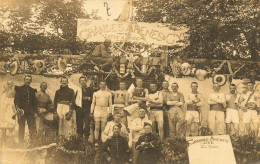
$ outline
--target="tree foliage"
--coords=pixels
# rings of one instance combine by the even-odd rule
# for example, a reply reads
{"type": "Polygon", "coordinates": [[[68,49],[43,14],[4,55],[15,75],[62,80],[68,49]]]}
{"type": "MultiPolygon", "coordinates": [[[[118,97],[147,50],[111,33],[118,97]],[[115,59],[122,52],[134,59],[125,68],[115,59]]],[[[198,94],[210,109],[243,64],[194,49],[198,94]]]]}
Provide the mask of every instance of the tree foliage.
{"type": "Polygon", "coordinates": [[[134,5],[138,8],[137,12],[136,21],[169,23],[173,25],[182,24],[186,24],[189,28],[189,39],[190,44],[182,51],[177,55],[183,55],[187,57],[198,58],[233,59],[250,58],[255,61],[259,60],[260,46],[260,28],[259,24],[260,16],[260,3],[257,1],[242,1],[230,0],[226,1],[222,0],[201,0],[197,1],[189,0],[182,0],[178,1],[172,0],[146,0],[142,1],[136,1],[134,5]]]}
{"type": "Polygon", "coordinates": [[[84,11],[83,6],[84,1],[78,0],[62,1],[64,0],[25,0],[27,1],[12,0],[11,2],[2,4],[0,7],[0,13],[4,13],[0,19],[5,28],[0,29],[0,37],[2,41],[0,45],[1,52],[26,53],[41,53],[45,51],[52,53],[68,53],[77,54],[81,53],[83,46],[84,42],[77,40],[76,34],[77,32],[77,18],[89,18],[89,15],[84,11]]]}

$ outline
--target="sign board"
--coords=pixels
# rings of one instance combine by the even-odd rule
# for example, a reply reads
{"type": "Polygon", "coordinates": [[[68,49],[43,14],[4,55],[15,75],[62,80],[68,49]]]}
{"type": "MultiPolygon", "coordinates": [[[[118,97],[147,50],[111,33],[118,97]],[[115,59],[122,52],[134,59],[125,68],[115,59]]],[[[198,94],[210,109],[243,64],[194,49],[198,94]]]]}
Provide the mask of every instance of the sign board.
{"type": "Polygon", "coordinates": [[[105,38],[109,39],[113,42],[125,42],[123,41],[148,44],[163,45],[169,46],[174,45],[184,46],[184,39],[188,36],[187,34],[188,28],[184,26],[179,26],[168,28],[171,26],[165,24],[159,23],[155,23],[133,22],[126,22],[110,21],[100,20],[82,19],[78,19],[77,32],[77,36],[82,40],[86,40],[89,42],[103,42],[105,38]]]}
{"type": "Polygon", "coordinates": [[[227,135],[218,135],[216,136],[206,136],[188,137],[186,138],[189,144],[188,150],[189,160],[190,164],[236,164],[236,162],[231,142],[230,137],[227,135]]]}

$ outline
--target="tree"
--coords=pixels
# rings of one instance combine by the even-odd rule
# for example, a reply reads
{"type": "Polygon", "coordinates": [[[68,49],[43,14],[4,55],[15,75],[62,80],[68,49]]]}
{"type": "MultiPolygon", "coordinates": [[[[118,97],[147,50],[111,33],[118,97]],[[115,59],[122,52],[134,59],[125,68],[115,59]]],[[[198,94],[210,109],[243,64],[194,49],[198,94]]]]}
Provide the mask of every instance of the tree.
{"type": "Polygon", "coordinates": [[[2,52],[11,47],[13,53],[14,52],[18,51],[22,53],[40,53],[46,50],[50,50],[54,53],[65,53],[64,51],[66,48],[68,53],[77,54],[82,50],[82,45],[84,42],[78,40],[76,36],[77,32],[77,18],[89,18],[89,16],[82,8],[84,1],[80,0],[72,0],[68,1],[58,0],[29,0],[23,1],[17,0],[13,0],[8,3],[4,3],[0,7],[0,13],[9,13],[3,17],[3,15],[0,19],[5,19],[5,29],[0,29],[0,38],[7,38],[7,40],[1,43],[0,47],[2,52]]]}
{"type": "Polygon", "coordinates": [[[245,59],[249,58],[254,61],[259,60],[260,46],[259,36],[260,36],[259,22],[260,18],[260,3],[257,1],[236,1],[228,0],[230,1],[218,0],[202,0],[198,1],[188,0],[182,0],[178,1],[172,0],[157,1],[151,0],[146,0],[142,1],[135,1],[135,5],[138,9],[136,19],[137,21],[152,22],[158,22],[169,23],[173,25],[185,24],[190,28],[188,41],[191,43],[182,51],[178,53],[186,57],[216,59],[245,59]]]}

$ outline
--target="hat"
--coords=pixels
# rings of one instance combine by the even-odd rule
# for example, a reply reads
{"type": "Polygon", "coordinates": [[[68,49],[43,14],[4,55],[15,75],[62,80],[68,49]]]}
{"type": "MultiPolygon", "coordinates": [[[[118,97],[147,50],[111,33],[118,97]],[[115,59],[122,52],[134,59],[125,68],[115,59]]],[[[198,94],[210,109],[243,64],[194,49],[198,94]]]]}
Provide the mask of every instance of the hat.
{"type": "Polygon", "coordinates": [[[189,63],[183,63],[181,66],[181,73],[184,75],[190,75],[191,73],[191,67],[189,63]]]}
{"type": "Polygon", "coordinates": [[[65,116],[66,120],[69,121],[70,121],[70,120],[72,117],[72,112],[70,111],[66,113],[65,116]]]}
{"type": "Polygon", "coordinates": [[[225,84],[227,80],[226,76],[224,75],[216,75],[212,78],[213,84],[219,84],[221,86],[225,85],[225,84]]]}
{"type": "Polygon", "coordinates": [[[144,127],[147,126],[151,126],[152,128],[152,123],[150,122],[144,122],[144,127]]]}
{"type": "Polygon", "coordinates": [[[67,66],[67,60],[66,59],[62,59],[61,57],[59,58],[58,59],[58,68],[63,71],[65,71],[67,66]]]}
{"type": "Polygon", "coordinates": [[[42,60],[35,60],[34,63],[33,68],[35,69],[35,73],[38,74],[39,74],[44,70],[45,66],[45,62],[42,60]]]}
{"type": "Polygon", "coordinates": [[[10,74],[13,75],[17,74],[19,66],[18,60],[13,61],[10,65],[10,74]]]}
{"type": "Polygon", "coordinates": [[[196,71],[195,75],[198,80],[201,81],[205,80],[206,77],[208,73],[207,71],[200,69],[196,70],[196,71]]]}

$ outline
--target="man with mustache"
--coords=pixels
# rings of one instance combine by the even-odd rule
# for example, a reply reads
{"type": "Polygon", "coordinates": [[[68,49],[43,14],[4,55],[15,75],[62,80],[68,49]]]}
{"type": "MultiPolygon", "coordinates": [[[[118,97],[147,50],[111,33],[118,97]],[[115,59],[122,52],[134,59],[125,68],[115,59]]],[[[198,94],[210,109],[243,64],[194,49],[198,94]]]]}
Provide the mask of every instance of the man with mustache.
{"type": "Polygon", "coordinates": [[[229,87],[230,93],[226,95],[226,102],[227,106],[226,111],[226,120],[227,130],[227,134],[230,135],[231,127],[231,123],[233,123],[235,131],[235,134],[238,138],[239,132],[239,118],[238,109],[235,103],[235,101],[237,97],[236,89],[236,85],[231,83],[229,87]]]}
{"type": "Polygon", "coordinates": [[[33,139],[33,137],[36,133],[36,124],[35,119],[37,116],[37,105],[36,94],[37,90],[30,87],[30,85],[32,81],[32,76],[30,75],[26,75],[24,78],[24,85],[19,87],[14,88],[16,89],[16,91],[14,101],[16,108],[22,109],[24,112],[24,114],[18,118],[19,130],[18,129],[19,142],[22,143],[24,142],[25,126],[25,121],[27,121],[30,137],[31,142],[33,139]]]}

